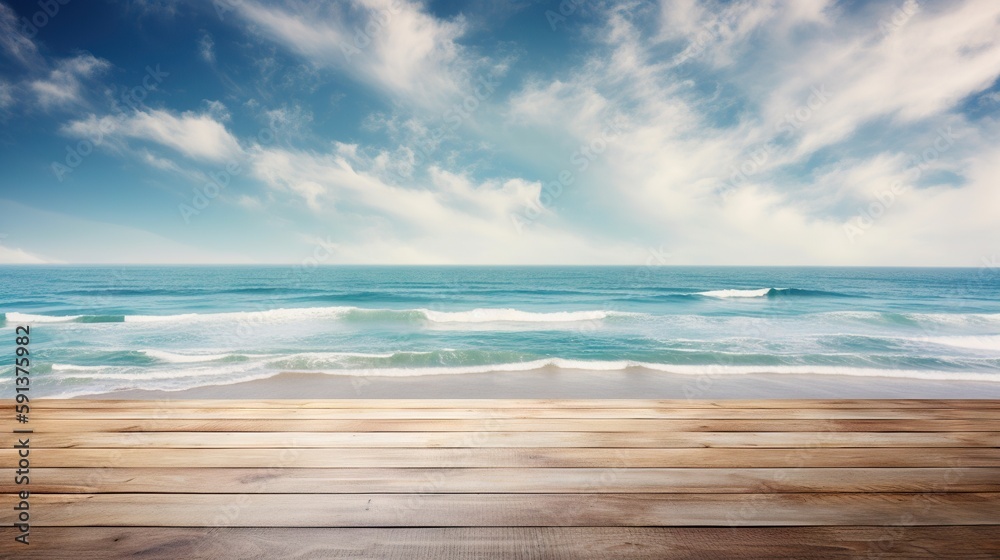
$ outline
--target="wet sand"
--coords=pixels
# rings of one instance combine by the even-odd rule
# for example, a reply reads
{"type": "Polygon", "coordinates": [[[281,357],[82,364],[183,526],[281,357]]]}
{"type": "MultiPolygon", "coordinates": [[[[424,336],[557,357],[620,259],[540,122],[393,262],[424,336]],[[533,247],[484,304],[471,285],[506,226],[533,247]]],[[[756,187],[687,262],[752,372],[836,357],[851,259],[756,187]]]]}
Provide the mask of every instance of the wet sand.
{"type": "Polygon", "coordinates": [[[227,385],[213,385],[177,391],[124,390],[79,398],[148,399],[200,399],[378,398],[387,399],[412,398],[599,399],[603,398],[700,399],[754,399],[763,398],[828,399],[939,398],[943,399],[1000,398],[1000,382],[991,382],[827,375],[772,374],[726,375],[677,375],[638,369],[610,372],[549,368],[530,372],[484,373],[403,377],[367,376],[341,376],[311,373],[283,373],[270,378],[227,385]]]}

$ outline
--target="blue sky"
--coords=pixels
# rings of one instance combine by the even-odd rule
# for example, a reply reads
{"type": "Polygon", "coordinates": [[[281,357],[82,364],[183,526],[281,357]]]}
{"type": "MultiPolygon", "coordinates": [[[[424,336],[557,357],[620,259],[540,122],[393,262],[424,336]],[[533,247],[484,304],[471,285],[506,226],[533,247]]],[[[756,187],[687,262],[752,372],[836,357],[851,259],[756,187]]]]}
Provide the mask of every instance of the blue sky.
{"type": "Polygon", "coordinates": [[[0,1],[0,262],[107,263],[660,264],[857,265],[983,265],[1000,252],[1000,127],[1000,5],[993,0],[872,2],[819,0],[572,2],[520,0],[425,2],[369,0],[336,3],[237,1],[0,1]]]}

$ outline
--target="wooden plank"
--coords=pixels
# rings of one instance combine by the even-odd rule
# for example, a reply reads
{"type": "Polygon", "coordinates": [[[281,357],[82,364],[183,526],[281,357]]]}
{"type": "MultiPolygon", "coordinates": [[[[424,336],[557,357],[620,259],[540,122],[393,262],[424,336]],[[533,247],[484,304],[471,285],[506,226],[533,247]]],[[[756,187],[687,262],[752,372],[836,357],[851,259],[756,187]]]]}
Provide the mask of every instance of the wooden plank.
{"type": "MultiPolygon", "coordinates": [[[[795,494],[361,494],[312,495],[307,498],[292,494],[50,494],[33,497],[31,521],[33,526],[148,526],[305,527],[578,526],[703,526],[738,527],[761,526],[918,525],[997,525],[1000,521],[1000,494],[984,493],[924,494],[808,494],[795,494]]],[[[15,520],[13,509],[0,513],[0,524],[9,526],[15,520]]]]}
{"type": "Polygon", "coordinates": [[[973,560],[990,560],[1000,557],[1000,542],[991,526],[921,527],[852,527],[739,528],[607,527],[558,528],[527,527],[477,528],[215,528],[33,527],[31,546],[13,545],[13,527],[0,528],[0,555],[29,559],[108,560],[127,558],[174,560],[178,558],[236,558],[256,560],[279,558],[309,558],[391,560],[491,560],[502,558],[565,560],[665,560],[705,558],[835,559],[876,558],[888,560],[933,558],[973,560]]]}
{"type": "MultiPolygon", "coordinates": [[[[32,548],[14,545],[13,508],[0,509],[0,556],[60,558],[159,557],[477,558],[512,557],[566,558],[815,557],[997,557],[1000,553],[1000,401],[619,401],[491,400],[111,401],[33,401],[31,436],[32,548]]],[[[20,489],[11,478],[0,479],[0,491],[9,502],[20,489]]],[[[16,449],[0,449],[0,464],[16,464],[16,449]]]]}
{"type": "Polygon", "coordinates": [[[115,432],[69,433],[40,433],[32,436],[31,445],[33,449],[56,448],[353,448],[406,447],[447,448],[531,447],[548,448],[574,447],[579,448],[699,448],[703,447],[724,448],[874,447],[925,448],[950,447],[1000,447],[1000,432],[764,432],[595,432],[332,432],[242,432],[224,433],[198,432],[115,432]]]}
{"type": "MultiPolygon", "coordinates": [[[[1000,467],[1000,450],[993,448],[940,448],[931,454],[922,449],[902,448],[726,449],[703,448],[699,449],[564,448],[477,448],[455,449],[401,448],[313,449],[162,449],[153,453],[146,449],[49,449],[31,454],[32,467],[262,467],[303,468],[348,467],[672,467],[709,468],[836,467],[1000,467]]],[[[0,449],[0,460],[9,465],[17,463],[17,449],[0,449]]]]}
{"type": "Polygon", "coordinates": [[[466,432],[505,431],[626,432],[834,432],[841,431],[864,432],[998,432],[996,423],[977,420],[668,420],[646,419],[529,419],[503,418],[483,420],[249,420],[169,420],[155,419],[133,420],[53,420],[33,415],[28,426],[36,432],[137,432],[161,431],[250,432],[466,432]]]}
{"type": "Polygon", "coordinates": [[[664,560],[703,558],[835,559],[874,558],[888,560],[933,558],[973,560],[990,560],[1000,557],[1000,539],[996,538],[995,527],[984,526],[922,527],[850,527],[741,528],[607,527],[544,528],[540,527],[458,528],[230,528],[32,527],[30,546],[13,544],[14,528],[0,527],[0,556],[30,559],[105,560],[140,558],[151,560],[175,560],[179,558],[236,558],[256,560],[279,558],[303,558],[403,560],[491,560],[502,558],[565,560],[664,560]]]}
{"type": "MultiPolygon", "coordinates": [[[[862,408],[929,408],[934,409],[975,408],[1000,409],[1000,399],[736,399],[714,400],[679,399],[416,399],[269,399],[257,400],[235,399],[159,399],[137,400],[75,399],[41,399],[32,400],[32,405],[41,409],[127,408],[248,408],[385,409],[432,408],[641,408],[697,409],[702,408],[805,409],[828,408],[839,409],[862,408]]],[[[14,405],[11,399],[0,400],[0,405],[10,407],[14,405]]]]}
{"type": "MultiPolygon", "coordinates": [[[[767,468],[763,469],[689,468],[366,468],[303,469],[281,468],[34,468],[31,472],[31,495],[47,493],[280,493],[320,494],[327,493],[746,493],[793,492],[1000,492],[1000,468],[767,468]]],[[[12,476],[0,479],[0,493],[13,493],[24,488],[15,485],[12,476]]]]}

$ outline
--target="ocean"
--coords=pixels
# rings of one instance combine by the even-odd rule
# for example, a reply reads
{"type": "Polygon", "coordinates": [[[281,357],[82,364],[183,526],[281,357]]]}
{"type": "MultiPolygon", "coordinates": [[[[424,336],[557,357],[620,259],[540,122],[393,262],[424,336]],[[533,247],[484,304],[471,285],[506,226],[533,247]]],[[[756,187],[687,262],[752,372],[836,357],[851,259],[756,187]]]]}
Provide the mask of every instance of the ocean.
{"type": "MultiPolygon", "coordinates": [[[[991,267],[960,269],[678,267],[424,267],[358,266],[106,267],[0,266],[0,351],[6,364],[13,364],[16,326],[30,325],[31,396],[76,396],[128,389],[182,389],[268,378],[286,370],[348,376],[459,375],[478,372],[527,372],[549,368],[725,375],[801,373],[926,379],[1000,381],[1000,270],[991,267]]],[[[3,365],[3,384],[11,383],[13,366],[3,365]]]]}

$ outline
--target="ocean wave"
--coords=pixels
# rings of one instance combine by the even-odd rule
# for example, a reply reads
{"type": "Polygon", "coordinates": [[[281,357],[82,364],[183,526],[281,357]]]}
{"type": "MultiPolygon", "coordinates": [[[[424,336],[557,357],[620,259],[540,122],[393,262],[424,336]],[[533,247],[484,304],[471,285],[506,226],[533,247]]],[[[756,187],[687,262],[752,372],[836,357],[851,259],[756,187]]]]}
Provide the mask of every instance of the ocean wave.
{"type": "Polygon", "coordinates": [[[879,325],[918,327],[994,327],[1000,324],[1000,313],[903,313],[868,311],[833,311],[820,314],[829,318],[846,319],[879,325]]]}
{"type": "Polygon", "coordinates": [[[54,316],[38,315],[15,312],[7,312],[4,315],[7,322],[20,324],[29,323],[46,323],[71,322],[82,317],[78,315],[68,316],[54,316]]]}
{"type": "Polygon", "coordinates": [[[638,314],[600,310],[592,311],[542,312],[530,312],[507,308],[509,309],[477,309],[461,312],[452,312],[420,310],[428,320],[435,322],[448,323],[454,322],[463,323],[502,322],[571,322],[601,320],[613,315],[625,316],[638,314]]]}
{"type": "Polygon", "coordinates": [[[724,299],[729,298],[758,298],[765,297],[769,298],[788,297],[836,297],[840,298],[853,297],[858,297],[843,293],[818,290],[813,290],[794,288],[775,288],[746,289],[727,289],[698,292],[692,295],[724,299]]]}
{"type": "Polygon", "coordinates": [[[77,315],[57,316],[30,314],[14,312],[5,313],[6,322],[20,324],[43,323],[104,323],[125,322],[125,315],[77,315]]]}
{"type": "Polygon", "coordinates": [[[144,355],[162,362],[173,363],[192,363],[218,361],[225,359],[240,358],[245,356],[241,354],[232,354],[228,353],[222,354],[180,354],[164,351],[147,349],[139,351],[144,355]]]}
{"type": "Polygon", "coordinates": [[[954,336],[930,337],[919,339],[920,341],[967,349],[982,350],[1000,350],[1000,335],[971,335],[969,336],[954,336]]]}
{"type": "Polygon", "coordinates": [[[61,364],[55,363],[50,365],[50,370],[54,372],[73,371],[85,372],[86,371],[103,371],[107,369],[107,366],[89,366],[70,364],[61,364]]]}
{"type": "Polygon", "coordinates": [[[663,364],[629,360],[610,361],[576,360],[557,358],[547,358],[531,361],[475,366],[338,370],[318,372],[330,375],[407,377],[411,376],[517,372],[524,372],[547,369],[622,372],[648,370],[662,373],[697,376],[772,374],[826,375],[904,378],[934,380],[1000,381],[1000,373],[872,368],[841,366],[790,365],[780,366],[704,365],[663,364]]]}
{"type": "Polygon", "coordinates": [[[766,297],[770,292],[772,288],[763,288],[761,289],[729,289],[698,292],[695,295],[718,298],[747,298],[766,297]]]}
{"type": "Polygon", "coordinates": [[[138,323],[175,323],[225,321],[252,323],[260,323],[318,319],[337,319],[349,322],[396,322],[411,323],[424,321],[435,323],[481,323],[502,322],[525,323],[552,323],[575,322],[599,320],[614,316],[633,316],[642,314],[605,310],[541,312],[524,311],[511,308],[479,308],[466,311],[441,311],[422,308],[397,310],[350,307],[305,307],[219,313],[189,313],[173,315],[74,315],[56,316],[28,314],[12,312],[6,314],[7,321],[25,323],[90,323],[113,322],[138,323]]]}

